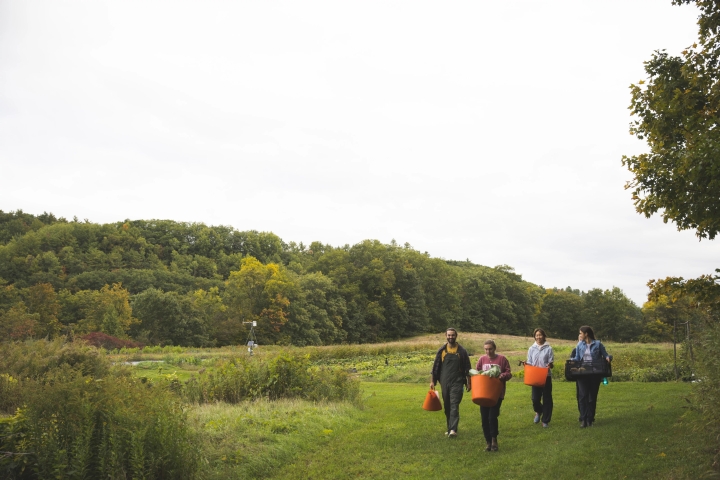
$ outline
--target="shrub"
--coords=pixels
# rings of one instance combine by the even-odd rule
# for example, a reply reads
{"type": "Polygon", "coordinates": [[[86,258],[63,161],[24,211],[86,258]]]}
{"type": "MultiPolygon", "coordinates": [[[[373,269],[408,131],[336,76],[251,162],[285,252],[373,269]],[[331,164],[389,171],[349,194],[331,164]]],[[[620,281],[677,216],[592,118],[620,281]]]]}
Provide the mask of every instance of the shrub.
{"type": "Polygon", "coordinates": [[[360,397],[359,382],[340,368],[318,367],[311,366],[308,355],[294,355],[286,351],[272,358],[267,362],[261,362],[259,358],[243,357],[227,360],[219,360],[213,373],[198,378],[193,377],[182,386],[181,392],[186,400],[193,403],[205,403],[219,401],[234,403],[250,399],[267,398],[271,400],[283,398],[301,398],[315,400],[342,400],[355,401],[360,397]]]}
{"type": "Polygon", "coordinates": [[[182,406],[170,392],[162,389],[151,389],[131,377],[119,376],[95,379],[85,376],[78,370],[65,365],[48,373],[42,382],[28,381],[25,385],[25,406],[0,424],[0,449],[11,454],[0,459],[0,474],[7,478],[193,478],[198,467],[198,457],[192,445],[193,440],[182,406]]]}
{"type": "Polygon", "coordinates": [[[18,379],[7,373],[2,373],[0,376],[0,412],[11,412],[15,410],[20,403],[21,397],[21,385],[18,379]]]}
{"type": "MultiPolygon", "coordinates": [[[[664,364],[645,368],[635,367],[617,371],[613,368],[613,374],[612,381],[617,382],[627,381],[642,382],[663,382],[675,380],[675,369],[673,364],[664,364]]],[[[689,370],[678,368],[681,377],[689,375],[689,370]]]]}
{"type": "Polygon", "coordinates": [[[701,430],[709,431],[717,441],[712,447],[715,453],[715,461],[713,466],[716,471],[720,470],[720,412],[717,407],[720,403],[720,359],[717,354],[720,349],[720,323],[714,323],[708,322],[704,329],[703,334],[698,337],[695,344],[696,360],[695,364],[697,379],[694,383],[693,400],[694,405],[702,414],[702,420],[697,427],[701,430]]]}
{"type": "Polygon", "coordinates": [[[198,455],[193,447],[194,441],[180,400],[169,389],[150,387],[139,380],[124,374],[122,369],[111,369],[107,360],[100,351],[81,342],[64,343],[62,339],[51,341],[31,341],[0,345],[0,366],[6,373],[0,374],[0,407],[7,412],[14,411],[14,415],[0,419],[0,478],[16,479],[39,478],[193,478],[198,467],[198,455]]]}
{"type": "Polygon", "coordinates": [[[10,374],[17,378],[23,378],[39,379],[52,370],[63,365],[67,365],[80,371],[85,375],[98,378],[107,374],[111,365],[103,352],[81,342],[67,342],[65,338],[60,337],[51,341],[43,340],[28,340],[23,342],[5,343],[0,343],[0,371],[10,374]]]}
{"type": "Polygon", "coordinates": [[[80,337],[80,338],[88,344],[98,348],[103,348],[107,350],[113,350],[125,348],[136,348],[140,346],[140,344],[130,340],[121,339],[102,332],[92,332],[80,337]]]}
{"type": "Polygon", "coordinates": [[[271,400],[282,398],[302,397],[309,392],[303,392],[304,387],[310,386],[310,377],[308,372],[309,362],[307,356],[298,357],[294,357],[286,353],[282,353],[269,361],[268,369],[268,378],[266,384],[267,397],[271,400]]]}
{"type": "Polygon", "coordinates": [[[310,388],[307,389],[305,393],[306,398],[314,401],[329,400],[358,402],[360,398],[360,383],[348,374],[344,369],[321,367],[311,371],[310,388]]]}

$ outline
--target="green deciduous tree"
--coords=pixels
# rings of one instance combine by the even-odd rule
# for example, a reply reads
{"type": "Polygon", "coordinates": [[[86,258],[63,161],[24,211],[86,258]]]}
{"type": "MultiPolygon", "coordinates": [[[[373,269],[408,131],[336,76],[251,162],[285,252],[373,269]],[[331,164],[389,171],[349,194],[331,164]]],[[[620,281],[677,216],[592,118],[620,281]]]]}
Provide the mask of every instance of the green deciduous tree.
{"type": "Polygon", "coordinates": [[[35,334],[42,337],[47,336],[51,338],[57,335],[60,331],[62,326],[58,319],[60,307],[56,293],[52,285],[47,283],[34,285],[23,292],[24,300],[26,306],[29,314],[37,314],[37,322],[35,334]]]}
{"type": "Polygon", "coordinates": [[[631,124],[630,133],[647,142],[650,153],[623,157],[623,163],[635,176],[625,187],[631,190],[637,211],[648,217],[660,211],[664,221],[673,221],[679,230],[694,229],[698,237],[713,239],[720,229],[720,132],[717,125],[720,118],[720,73],[718,66],[720,59],[720,7],[716,0],[673,0],[675,5],[696,3],[702,12],[698,22],[700,28],[698,42],[689,47],[679,56],[672,56],[663,51],[656,51],[645,65],[648,80],[631,86],[632,96],[631,111],[635,118],[631,124]]]}
{"type": "Polygon", "coordinates": [[[540,288],[523,280],[510,266],[503,265],[492,268],[465,263],[457,263],[461,266],[463,275],[462,302],[463,315],[460,325],[465,330],[522,335],[532,331],[535,321],[535,313],[542,294],[540,288]]]}
{"type": "Polygon", "coordinates": [[[340,294],[338,289],[331,279],[319,272],[303,275],[297,275],[291,274],[295,288],[288,290],[289,299],[288,316],[288,322],[281,328],[286,343],[302,346],[307,345],[323,345],[339,343],[346,339],[347,334],[343,328],[344,324],[347,320],[347,310],[344,298],[340,294]]]}
{"type": "Polygon", "coordinates": [[[429,325],[428,330],[434,332],[440,332],[451,326],[459,326],[462,313],[461,305],[462,283],[462,277],[460,269],[451,266],[443,260],[430,258],[427,254],[423,255],[418,252],[408,252],[412,257],[411,261],[417,271],[422,283],[422,287],[429,325]]]}
{"type": "Polygon", "coordinates": [[[640,340],[648,342],[668,342],[678,340],[678,327],[681,331],[679,338],[681,342],[685,337],[685,331],[696,330],[700,322],[697,317],[701,313],[695,301],[689,296],[678,295],[672,292],[662,284],[675,281],[669,277],[668,279],[648,282],[651,292],[648,300],[642,307],[644,319],[643,332],[640,340]]]}
{"type": "Polygon", "coordinates": [[[595,332],[596,337],[608,341],[636,341],[642,331],[642,313],[640,308],[616,286],[609,290],[593,289],[589,291],[583,296],[584,302],[584,308],[581,316],[583,324],[592,326],[595,332]]]}
{"type": "Polygon", "coordinates": [[[8,242],[13,238],[22,236],[28,232],[38,230],[47,225],[53,224],[57,222],[68,223],[64,218],[57,219],[53,214],[45,212],[40,215],[27,214],[20,210],[6,213],[0,210],[0,244],[4,244],[8,242]]]}
{"type": "Polygon", "coordinates": [[[145,342],[156,345],[204,346],[208,344],[207,328],[198,312],[194,308],[191,298],[182,296],[175,292],[167,292],[154,288],[150,288],[132,298],[133,314],[140,320],[131,330],[133,337],[145,342]]]}
{"type": "Polygon", "coordinates": [[[573,293],[563,290],[551,290],[547,291],[542,300],[538,322],[541,327],[546,330],[547,335],[564,339],[573,340],[577,338],[580,320],[585,305],[584,298],[579,294],[573,293]]]}
{"type": "MultiPolygon", "coordinates": [[[[85,290],[77,292],[75,301],[82,313],[82,318],[77,324],[78,333],[86,333],[98,331],[121,338],[126,337],[128,332],[133,325],[138,323],[138,319],[134,317],[130,302],[130,293],[119,284],[113,284],[112,286],[106,285],[98,291],[85,290]]],[[[65,298],[65,303],[74,303],[65,298]]]]}
{"type": "Polygon", "coordinates": [[[0,312],[8,309],[17,303],[21,300],[20,292],[15,286],[0,278],[0,312]]]}
{"type": "Polygon", "coordinates": [[[288,275],[280,265],[272,263],[264,265],[254,257],[246,257],[242,259],[241,269],[230,274],[223,297],[223,302],[228,308],[228,312],[231,317],[247,322],[257,321],[257,336],[264,336],[263,343],[273,343],[280,338],[281,327],[288,321],[289,293],[294,287],[288,275]]]}
{"type": "MultiPolygon", "coordinates": [[[[635,176],[626,188],[632,189],[636,209],[647,216],[662,211],[663,221],[673,221],[679,230],[694,229],[698,237],[714,239],[720,230],[720,89],[720,3],[716,0],[673,0],[674,5],[695,4],[701,12],[698,18],[699,39],[677,57],[658,50],[646,64],[648,83],[633,85],[631,109],[636,118],[631,125],[631,133],[648,142],[650,153],[623,158],[623,162],[635,176]]],[[[667,333],[663,326],[697,316],[706,319],[698,324],[699,332],[691,337],[690,344],[696,346],[697,372],[702,381],[695,386],[694,404],[703,413],[700,427],[711,431],[716,438],[720,438],[720,418],[717,407],[720,402],[720,364],[717,353],[720,348],[720,276],[706,275],[694,280],[674,278],[650,282],[651,291],[645,310],[650,317],[645,334],[663,335],[667,333]]],[[[715,468],[720,464],[716,456],[715,468]]]]}
{"type": "Polygon", "coordinates": [[[215,342],[216,345],[222,346],[240,343],[239,333],[242,329],[242,325],[239,322],[228,317],[227,308],[223,303],[217,287],[212,287],[208,291],[201,289],[197,290],[190,295],[191,300],[194,308],[207,328],[208,338],[215,342]]]}
{"type": "Polygon", "coordinates": [[[0,335],[3,339],[20,340],[35,337],[38,331],[39,314],[30,314],[23,302],[19,302],[7,310],[0,313],[0,335]]]}

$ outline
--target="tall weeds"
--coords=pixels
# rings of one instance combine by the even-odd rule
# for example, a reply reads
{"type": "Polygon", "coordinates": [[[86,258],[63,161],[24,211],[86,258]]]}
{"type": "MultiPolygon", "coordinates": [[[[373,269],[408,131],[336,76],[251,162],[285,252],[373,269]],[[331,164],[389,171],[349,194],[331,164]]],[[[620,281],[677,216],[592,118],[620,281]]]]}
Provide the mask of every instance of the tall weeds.
{"type": "Polygon", "coordinates": [[[179,390],[187,401],[199,404],[220,401],[231,403],[237,403],[241,401],[262,398],[273,400],[283,398],[301,398],[315,401],[326,400],[338,400],[356,402],[360,396],[359,382],[341,368],[336,368],[312,366],[308,355],[297,355],[287,352],[281,353],[263,362],[251,357],[242,357],[218,361],[212,373],[203,376],[190,378],[179,390]]]}
{"type": "Polygon", "coordinates": [[[701,419],[698,423],[699,429],[711,432],[716,441],[714,446],[715,458],[713,466],[716,473],[720,471],[720,410],[718,406],[720,402],[720,358],[717,354],[720,350],[720,323],[714,323],[708,322],[701,335],[695,340],[695,368],[697,380],[694,384],[693,398],[695,407],[702,413],[701,419]]]}
{"type": "Polygon", "coordinates": [[[32,342],[26,345],[0,345],[0,355],[10,352],[21,357],[24,353],[33,359],[16,358],[13,364],[28,372],[28,365],[36,365],[31,370],[37,372],[43,370],[38,365],[52,365],[41,375],[20,377],[17,381],[20,391],[14,415],[0,419],[0,450],[6,453],[0,458],[0,477],[9,479],[52,478],[85,479],[105,478],[118,479],[140,478],[147,479],[173,479],[194,478],[198,468],[198,455],[193,447],[194,440],[180,400],[165,388],[152,387],[124,374],[122,370],[114,370],[102,377],[88,376],[85,362],[42,360],[43,355],[56,353],[67,359],[76,358],[66,350],[85,351],[83,346],[70,346],[53,343],[32,342]]]}
{"type": "Polygon", "coordinates": [[[87,345],[82,342],[67,342],[62,336],[51,341],[43,340],[30,340],[22,342],[12,342],[0,344],[0,371],[11,374],[17,378],[23,378],[38,379],[49,372],[63,365],[68,365],[91,377],[100,378],[107,374],[110,368],[110,364],[103,351],[87,345]]]}

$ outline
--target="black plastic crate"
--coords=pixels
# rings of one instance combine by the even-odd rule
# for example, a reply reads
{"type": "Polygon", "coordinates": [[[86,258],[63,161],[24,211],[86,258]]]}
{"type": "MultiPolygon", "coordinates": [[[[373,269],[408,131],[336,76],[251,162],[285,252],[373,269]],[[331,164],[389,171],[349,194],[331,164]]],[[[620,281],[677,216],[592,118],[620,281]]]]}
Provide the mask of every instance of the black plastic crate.
{"type": "Polygon", "coordinates": [[[605,377],[611,377],[612,375],[611,364],[604,359],[597,361],[587,362],[575,360],[566,360],[565,369],[565,378],[569,381],[576,381],[578,377],[593,375],[605,377]]]}

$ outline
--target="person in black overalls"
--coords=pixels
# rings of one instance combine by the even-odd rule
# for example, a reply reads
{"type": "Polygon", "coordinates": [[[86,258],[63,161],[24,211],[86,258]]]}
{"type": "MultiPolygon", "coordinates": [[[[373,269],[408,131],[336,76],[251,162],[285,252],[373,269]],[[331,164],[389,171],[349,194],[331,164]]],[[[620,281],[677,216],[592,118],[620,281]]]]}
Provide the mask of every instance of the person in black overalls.
{"type": "Polygon", "coordinates": [[[448,328],[446,332],[447,343],[438,350],[433,366],[431,376],[430,389],[434,390],[437,382],[440,381],[447,424],[446,434],[450,438],[457,437],[459,418],[459,406],[463,396],[463,389],[470,390],[470,382],[469,371],[471,367],[468,353],[462,346],[457,343],[457,331],[453,328],[448,328]]]}

